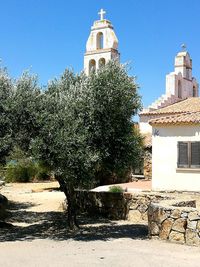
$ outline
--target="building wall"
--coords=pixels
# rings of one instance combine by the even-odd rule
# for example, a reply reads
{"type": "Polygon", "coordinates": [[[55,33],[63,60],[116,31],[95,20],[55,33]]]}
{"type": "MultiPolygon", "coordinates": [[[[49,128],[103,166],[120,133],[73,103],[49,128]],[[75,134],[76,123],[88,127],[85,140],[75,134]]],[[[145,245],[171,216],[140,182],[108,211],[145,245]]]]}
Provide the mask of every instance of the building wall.
{"type": "Polygon", "coordinates": [[[140,116],[139,128],[141,133],[143,134],[152,133],[152,127],[149,123],[149,120],[162,117],[167,115],[165,114],[156,114],[152,115],[151,113],[151,115],[145,114],[140,113],[139,118],[140,116]]]}
{"type": "Polygon", "coordinates": [[[195,79],[189,80],[185,78],[183,78],[181,73],[177,74],[175,72],[169,73],[171,74],[166,75],[166,94],[168,94],[170,93],[175,96],[178,97],[178,81],[182,82],[181,83],[182,90],[182,94],[181,98],[184,99],[189,97],[193,97],[193,87],[197,88],[196,89],[196,95],[194,96],[198,96],[198,85],[195,79]]]}
{"type": "Polygon", "coordinates": [[[149,120],[152,119],[153,119],[159,116],[158,114],[157,116],[155,115],[156,116],[146,114],[142,115],[144,114],[140,114],[139,117],[140,117],[139,128],[141,133],[143,134],[152,133],[152,127],[149,123],[149,120]]]}
{"type": "Polygon", "coordinates": [[[200,191],[200,169],[177,169],[177,158],[178,154],[177,147],[177,141],[200,141],[200,125],[198,126],[171,126],[153,127],[153,132],[156,134],[152,138],[152,190],[177,190],[200,191]]]}

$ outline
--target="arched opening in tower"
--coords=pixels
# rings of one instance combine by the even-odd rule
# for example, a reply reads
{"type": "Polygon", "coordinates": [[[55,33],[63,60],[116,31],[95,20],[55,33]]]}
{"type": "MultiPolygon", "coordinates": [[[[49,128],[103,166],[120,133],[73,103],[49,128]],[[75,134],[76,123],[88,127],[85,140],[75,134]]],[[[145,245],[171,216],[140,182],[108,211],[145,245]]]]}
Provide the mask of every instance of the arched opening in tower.
{"type": "Polygon", "coordinates": [[[102,32],[98,32],[97,35],[97,49],[103,49],[103,33],[102,32]]]}
{"type": "Polygon", "coordinates": [[[180,79],[178,82],[178,98],[182,98],[182,87],[180,79]]]}
{"type": "Polygon", "coordinates": [[[105,58],[100,58],[99,61],[99,68],[100,68],[106,65],[104,64],[106,63],[105,60],[105,58]]]}
{"type": "Polygon", "coordinates": [[[193,86],[193,97],[196,97],[197,95],[197,90],[195,86],[193,86]]]}
{"type": "Polygon", "coordinates": [[[96,61],[93,59],[92,58],[89,62],[89,73],[91,73],[91,72],[96,70],[96,61]]]}

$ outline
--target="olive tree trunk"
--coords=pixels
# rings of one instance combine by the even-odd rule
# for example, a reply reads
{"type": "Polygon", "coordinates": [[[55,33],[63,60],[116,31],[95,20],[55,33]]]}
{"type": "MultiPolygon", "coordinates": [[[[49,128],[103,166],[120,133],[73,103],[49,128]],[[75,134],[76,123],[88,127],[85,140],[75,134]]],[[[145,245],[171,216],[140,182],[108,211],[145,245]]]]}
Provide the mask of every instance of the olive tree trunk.
{"type": "Polygon", "coordinates": [[[67,201],[67,217],[68,225],[70,230],[75,230],[78,228],[80,228],[78,223],[77,220],[77,214],[78,208],[76,202],[77,204],[76,198],[76,194],[73,185],[67,183],[66,185],[65,181],[60,177],[56,177],[56,180],[59,182],[61,190],[63,191],[66,197],[67,201]]]}

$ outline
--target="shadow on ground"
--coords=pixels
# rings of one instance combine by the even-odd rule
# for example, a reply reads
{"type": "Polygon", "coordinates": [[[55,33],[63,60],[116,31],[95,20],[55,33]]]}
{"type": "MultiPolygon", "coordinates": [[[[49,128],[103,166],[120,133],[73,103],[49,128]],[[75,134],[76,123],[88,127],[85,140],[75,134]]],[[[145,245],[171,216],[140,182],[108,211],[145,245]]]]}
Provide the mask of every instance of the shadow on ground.
{"type": "Polygon", "coordinates": [[[3,223],[0,229],[0,242],[9,241],[17,241],[40,239],[62,240],[66,240],[71,238],[75,240],[88,241],[101,240],[106,241],[111,239],[122,238],[140,239],[144,239],[148,238],[148,233],[147,226],[138,224],[134,224],[126,223],[126,221],[120,222],[115,221],[111,221],[107,219],[94,217],[93,218],[89,218],[83,215],[79,216],[79,220],[81,229],[75,233],[72,233],[68,230],[66,220],[66,212],[35,212],[29,211],[25,208],[31,207],[33,205],[30,203],[12,203],[10,209],[10,213],[9,224],[3,223]],[[32,225],[19,226],[13,225],[19,223],[17,224],[23,223],[30,224],[32,225]]]}

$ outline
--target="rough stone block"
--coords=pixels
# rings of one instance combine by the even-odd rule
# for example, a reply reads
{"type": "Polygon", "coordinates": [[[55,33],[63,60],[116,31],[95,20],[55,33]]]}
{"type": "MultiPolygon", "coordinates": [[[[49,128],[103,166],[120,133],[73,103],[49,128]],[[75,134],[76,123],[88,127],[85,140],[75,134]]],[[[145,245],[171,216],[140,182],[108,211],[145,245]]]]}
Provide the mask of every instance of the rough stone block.
{"type": "Polygon", "coordinates": [[[195,231],[191,229],[187,229],[186,232],[186,236],[185,234],[186,238],[186,244],[195,246],[199,246],[200,244],[200,239],[196,231],[195,231]]]}
{"type": "Polygon", "coordinates": [[[159,235],[159,226],[154,222],[150,222],[149,225],[149,230],[151,235],[159,235]]]}
{"type": "Polygon", "coordinates": [[[197,222],[197,227],[196,227],[199,232],[200,232],[200,220],[198,221],[197,222]]]}
{"type": "Polygon", "coordinates": [[[141,213],[145,213],[147,211],[148,207],[148,205],[144,204],[143,204],[139,206],[138,209],[141,213]]]}
{"type": "Polygon", "coordinates": [[[170,217],[176,219],[180,218],[181,214],[181,211],[178,209],[174,209],[176,210],[173,210],[170,217]]]}
{"type": "Polygon", "coordinates": [[[131,202],[130,206],[130,210],[136,210],[138,208],[138,204],[135,202],[131,202]]]}
{"type": "Polygon", "coordinates": [[[195,221],[200,220],[200,216],[198,215],[197,211],[193,211],[195,212],[190,212],[188,215],[189,220],[192,221],[194,221],[197,220],[195,221]]]}
{"type": "Polygon", "coordinates": [[[175,221],[172,227],[172,230],[179,232],[184,233],[187,227],[187,220],[183,218],[180,218],[176,220],[175,221]]]}
{"type": "Polygon", "coordinates": [[[142,220],[148,222],[148,217],[147,210],[145,213],[141,213],[141,216],[142,220]]]}
{"type": "Polygon", "coordinates": [[[157,206],[150,205],[149,209],[148,210],[148,216],[150,220],[158,222],[160,225],[166,218],[167,220],[168,216],[167,212],[163,209],[157,206]]]}
{"type": "Polygon", "coordinates": [[[162,224],[160,232],[159,237],[164,240],[168,239],[170,233],[174,220],[170,218],[168,219],[166,219],[162,224]]]}
{"type": "Polygon", "coordinates": [[[188,213],[186,212],[182,212],[181,214],[181,218],[188,218],[188,213]]]}
{"type": "Polygon", "coordinates": [[[197,221],[192,221],[188,220],[187,223],[187,228],[191,229],[196,230],[197,226],[197,221]]]}
{"type": "Polygon", "coordinates": [[[138,210],[130,210],[128,216],[128,220],[134,223],[142,222],[141,221],[142,219],[141,214],[138,210]]]}
{"type": "Polygon", "coordinates": [[[169,236],[169,241],[177,243],[184,244],[185,242],[184,234],[179,232],[173,231],[172,230],[169,236]]]}

